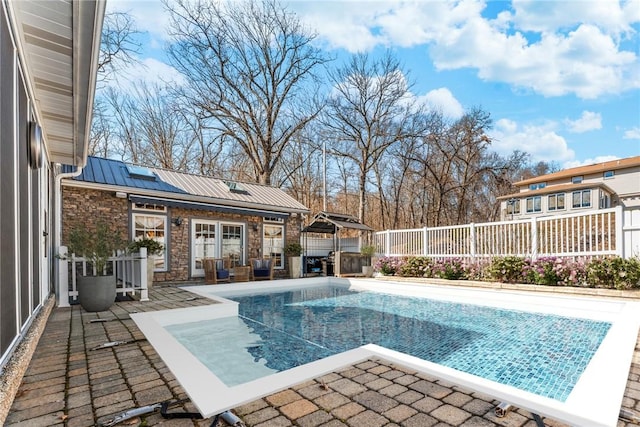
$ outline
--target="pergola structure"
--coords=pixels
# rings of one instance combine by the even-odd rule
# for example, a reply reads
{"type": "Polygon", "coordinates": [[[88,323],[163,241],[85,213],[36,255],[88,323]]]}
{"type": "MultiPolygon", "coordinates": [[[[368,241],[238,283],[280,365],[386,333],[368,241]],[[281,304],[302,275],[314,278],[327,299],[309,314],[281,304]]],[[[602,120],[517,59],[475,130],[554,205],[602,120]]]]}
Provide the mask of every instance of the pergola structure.
{"type": "Polygon", "coordinates": [[[321,211],[313,217],[309,225],[302,229],[305,260],[305,264],[304,273],[316,272],[320,269],[319,264],[322,264],[322,271],[326,274],[330,275],[333,270],[334,254],[342,252],[359,253],[360,248],[359,245],[360,241],[358,238],[361,233],[369,233],[375,230],[360,222],[356,217],[349,215],[321,211]],[[309,242],[309,233],[325,236],[331,234],[331,239],[315,239],[316,244],[320,240],[321,246],[312,248],[309,242]],[[351,241],[346,244],[346,237],[351,241]],[[347,234],[351,231],[351,235],[347,234]]]}

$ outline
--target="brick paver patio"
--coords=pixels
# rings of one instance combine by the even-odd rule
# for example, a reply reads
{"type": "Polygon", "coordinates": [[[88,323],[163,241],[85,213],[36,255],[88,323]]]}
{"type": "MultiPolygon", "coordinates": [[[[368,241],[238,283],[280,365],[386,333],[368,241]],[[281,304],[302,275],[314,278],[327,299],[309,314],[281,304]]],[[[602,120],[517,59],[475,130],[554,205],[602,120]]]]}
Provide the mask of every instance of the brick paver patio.
{"type": "MultiPolygon", "coordinates": [[[[170,400],[183,402],[172,410],[195,411],[182,388],[130,318],[128,313],[210,304],[208,300],[173,286],[155,286],[150,292],[151,302],[118,302],[108,312],[86,313],[78,306],[53,310],[5,423],[9,426],[58,426],[81,427],[98,425],[126,410],[170,400]],[[104,343],[117,341],[126,342],[110,348],[98,349],[104,343]]],[[[494,409],[498,402],[489,397],[381,360],[367,360],[239,407],[234,410],[247,426],[258,427],[298,426],[303,427],[387,427],[398,426],[411,427],[478,426],[531,427],[536,425],[529,412],[517,409],[501,419],[495,416],[494,409]]],[[[640,411],[640,352],[637,346],[623,404],[623,408],[636,412],[640,411]]],[[[213,420],[165,419],[157,412],[130,420],[119,425],[208,426],[213,420]]],[[[545,419],[546,426],[562,426],[553,420],[545,419]]],[[[618,427],[630,427],[636,424],[619,421],[618,427]]]]}

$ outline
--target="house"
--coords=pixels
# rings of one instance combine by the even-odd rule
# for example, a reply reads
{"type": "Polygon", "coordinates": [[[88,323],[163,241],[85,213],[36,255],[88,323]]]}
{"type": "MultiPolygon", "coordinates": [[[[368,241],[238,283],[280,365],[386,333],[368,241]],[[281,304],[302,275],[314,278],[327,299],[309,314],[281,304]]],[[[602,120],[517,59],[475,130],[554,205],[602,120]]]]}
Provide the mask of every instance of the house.
{"type": "Polygon", "coordinates": [[[640,156],[627,158],[572,168],[520,181],[514,184],[520,191],[499,197],[501,207],[501,220],[521,219],[539,216],[555,215],[592,210],[604,209],[620,205],[626,208],[640,206],[640,156]]]}
{"type": "Polygon", "coordinates": [[[280,189],[257,184],[227,181],[205,176],[128,164],[121,161],[89,156],[87,163],[79,176],[62,179],[62,244],[71,228],[94,223],[98,220],[106,222],[125,239],[130,241],[144,236],[158,241],[164,245],[164,253],[155,259],[154,281],[185,281],[204,277],[203,257],[230,257],[235,265],[247,265],[250,258],[269,256],[275,259],[274,270],[275,276],[285,276],[287,268],[283,247],[290,241],[299,242],[303,217],[309,213],[308,209],[280,189]]]}
{"type": "MultiPolygon", "coordinates": [[[[55,301],[53,286],[58,219],[55,201],[58,193],[58,168],[61,163],[82,168],[86,159],[105,1],[84,1],[2,1],[0,5],[0,201],[0,337],[0,374],[20,375],[20,364],[14,364],[10,370],[4,369],[18,346],[30,338],[34,320],[44,318],[55,301]]],[[[1,378],[0,401],[11,403],[7,391],[14,382],[1,378]]],[[[4,418],[0,408],[0,425],[4,418]]]]}

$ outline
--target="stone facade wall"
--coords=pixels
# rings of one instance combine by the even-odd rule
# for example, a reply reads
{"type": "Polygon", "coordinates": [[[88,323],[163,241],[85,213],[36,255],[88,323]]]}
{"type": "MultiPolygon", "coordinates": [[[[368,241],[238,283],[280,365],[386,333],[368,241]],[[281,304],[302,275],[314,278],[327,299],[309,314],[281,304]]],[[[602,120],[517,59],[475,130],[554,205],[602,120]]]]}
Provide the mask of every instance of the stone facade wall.
{"type": "MultiPolygon", "coordinates": [[[[154,273],[154,282],[175,282],[201,280],[190,276],[191,238],[191,224],[193,219],[240,222],[246,224],[247,258],[260,257],[262,253],[262,231],[263,217],[178,208],[167,208],[168,239],[168,271],[154,273]],[[180,216],[182,224],[177,226],[173,221],[180,216]]],[[[126,241],[131,241],[130,203],[127,199],[117,198],[114,192],[63,186],[62,199],[62,244],[65,244],[70,228],[78,226],[90,228],[102,219],[126,241]]],[[[285,222],[285,244],[294,241],[299,242],[302,217],[298,214],[290,216],[285,222]]],[[[285,260],[285,270],[274,270],[274,277],[288,277],[288,266],[285,260]]]]}

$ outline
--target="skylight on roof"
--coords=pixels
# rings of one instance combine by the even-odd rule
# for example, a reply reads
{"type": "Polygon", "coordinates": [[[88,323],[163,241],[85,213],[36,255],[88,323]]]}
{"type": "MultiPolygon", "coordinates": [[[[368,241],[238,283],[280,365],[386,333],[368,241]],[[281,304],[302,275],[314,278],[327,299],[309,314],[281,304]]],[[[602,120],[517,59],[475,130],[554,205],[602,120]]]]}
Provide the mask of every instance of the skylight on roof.
{"type": "Polygon", "coordinates": [[[149,169],[145,167],[141,166],[127,164],[126,167],[130,177],[135,178],[141,178],[151,180],[156,180],[156,175],[149,169]]]}
{"type": "Polygon", "coordinates": [[[245,194],[249,194],[247,190],[239,183],[230,181],[224,181],[227,186],[231,192],[236,193],[245,194]]]}

